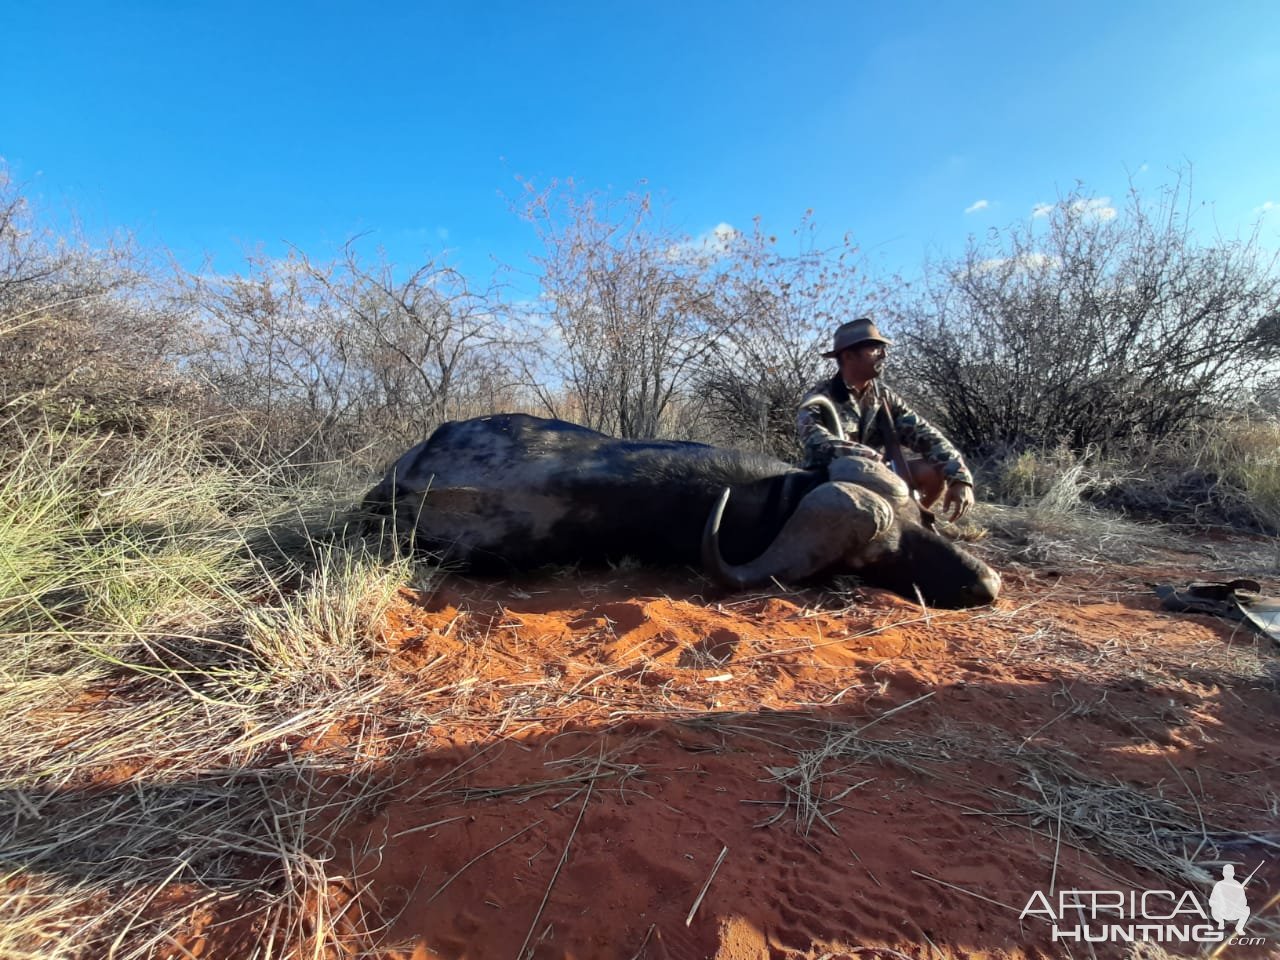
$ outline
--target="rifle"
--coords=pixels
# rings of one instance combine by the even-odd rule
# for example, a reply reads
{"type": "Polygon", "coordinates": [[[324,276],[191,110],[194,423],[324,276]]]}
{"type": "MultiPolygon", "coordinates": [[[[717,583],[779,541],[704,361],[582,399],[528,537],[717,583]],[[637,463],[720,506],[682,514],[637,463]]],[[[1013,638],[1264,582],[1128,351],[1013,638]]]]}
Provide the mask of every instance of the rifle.
{"type": "Polygon", "coordinates": [[[935,514],[924,506],[920,492],[913,482],[910,469],[896,432],[892,415],[887,398],[883,398],[876,411],[876,417],[883,433],[890,466],[906,485],[910,496],[917,506],[922,524],[929,530],[935,530],[937,521],[935,514]]]}

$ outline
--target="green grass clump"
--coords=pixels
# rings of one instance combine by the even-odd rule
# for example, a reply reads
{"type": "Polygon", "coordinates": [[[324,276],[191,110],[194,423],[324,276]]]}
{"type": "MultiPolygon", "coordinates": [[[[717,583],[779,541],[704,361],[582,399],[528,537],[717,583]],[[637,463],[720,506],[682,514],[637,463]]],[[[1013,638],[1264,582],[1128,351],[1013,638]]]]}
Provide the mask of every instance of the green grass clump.
{"type": "Polygon", "coordinates": [[[1280,529],[1280,422],[1273,420],[1255,421],[1241,420],[1217,425],[1209,430],[1203,453],[1209,464],[1226,482],[1240,491],[1243,499],[1262,522],[1274,529],[1280,529]]]}
{"type": "Polygon", "coordinates": [[[1230,526],[1270,532],[1280,531],[1280,420],[1237,418],[1199,423],[1150,447],[1135,444],[1104,456],[1094,448],[1078,454],[1061,447],[1044,450],[1024,450],[980,466],[984,487],[997,502],[1022,506],[1046,514],[1063,514],[1085,510],[1091,505],[1117,511],[1133,517],[1208,526],[1230,526]]]}
{"type": "Polygon", "coordinates": [[[1148,450],[1135,451],[1126,471],[1128,476],[1110,483],[1127,509],[1156,518],[1208,526],[1229,526],[1273,533],[1280,532],[1280,421],[1237,417],[1200,423],[1148,450]]]}

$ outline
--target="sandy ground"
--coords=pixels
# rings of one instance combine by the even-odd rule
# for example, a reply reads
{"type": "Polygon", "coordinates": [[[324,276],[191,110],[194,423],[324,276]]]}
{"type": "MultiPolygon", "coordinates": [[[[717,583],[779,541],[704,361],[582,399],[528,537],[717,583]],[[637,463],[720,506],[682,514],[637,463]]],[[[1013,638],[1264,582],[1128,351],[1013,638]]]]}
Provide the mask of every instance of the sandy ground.
{"type": "MultiPolygon", "coordinates": [[[[386,788],[360,821],[347,823],[329,854],[350,881],[332,895],[343,924],[373,933],[361,955],[398,960],[545,957],[693,958],[998,957],[1158,955],[1115,945],[1052,942],[1049,922],[1019,915],[1034,891],[1170,889],[1206,900],[1226,861],[1243,877],[1260,865],[1246,889],[1256,912],[1280,889],[1280,650],[1232,623],[1160,611],[1149,583],[1214,575],[1213,549],[1124,563],[1001,563],[1006,592],[995,608],[932,612],[885,592],[854,586],[726,596],[687,571],[562,571],[516,582],[445,577],[423,592],[404,591],[385,624],[382,665],[393,693],[429,707],[430,725],[386,723],[404,746],[384,772],[386,788]]],[[[235,956],[255,931],[212,925],[182,948],[196,956],[235,956]]],[[[1280,956],[1280,907],[1250,922],[1265,945],[1226,948],[1225,956],[1280,956]]],[[[1210,950],[1174,945],[1175,955],[1210,950]]],[[[338,725],[330,738],[356,735],[338,725]]]]}

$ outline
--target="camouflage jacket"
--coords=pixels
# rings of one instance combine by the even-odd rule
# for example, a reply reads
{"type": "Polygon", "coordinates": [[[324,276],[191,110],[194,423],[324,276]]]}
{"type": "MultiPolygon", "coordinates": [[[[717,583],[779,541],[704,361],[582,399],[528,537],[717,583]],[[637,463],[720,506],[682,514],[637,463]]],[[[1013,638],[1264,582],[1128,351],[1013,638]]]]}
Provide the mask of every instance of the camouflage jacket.
{"type": "Polygon", "coordinates": [[[875,413],[882,399],[888,400],[899,441],[904,450],[915,451],[927,461],[939,465],[948,482],[957,481],[973,485],[973,478],[958,450],[933,426],[909,407],[893,390],[874,380],[861,398],[854,397],[838,375],[818,383],[806,393],[800,405],[797,418],[797,434],[804,451],[803,467],[825,466],[835,457],[851,455],[859,444],[883,452],[885,444],[875,413]],[[843,442],[825,427],[819,407],[808,402],[821,395],[832,402],[840,415],[846,438],[843,442]]]}

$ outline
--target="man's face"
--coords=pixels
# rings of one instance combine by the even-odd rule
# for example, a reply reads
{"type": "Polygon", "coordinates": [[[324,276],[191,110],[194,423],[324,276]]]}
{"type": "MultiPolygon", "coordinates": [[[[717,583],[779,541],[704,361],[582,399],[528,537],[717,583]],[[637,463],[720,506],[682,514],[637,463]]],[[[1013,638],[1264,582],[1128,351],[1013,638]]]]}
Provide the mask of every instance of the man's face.
{"type": "Polygon", "coordinates": [[[869,382],[882,374],[887,362],[888,347],[883,343],[868,341],[850,348],[842,352],[839,359],[842,377],[846,383],[860,385],[869,382]]]}

